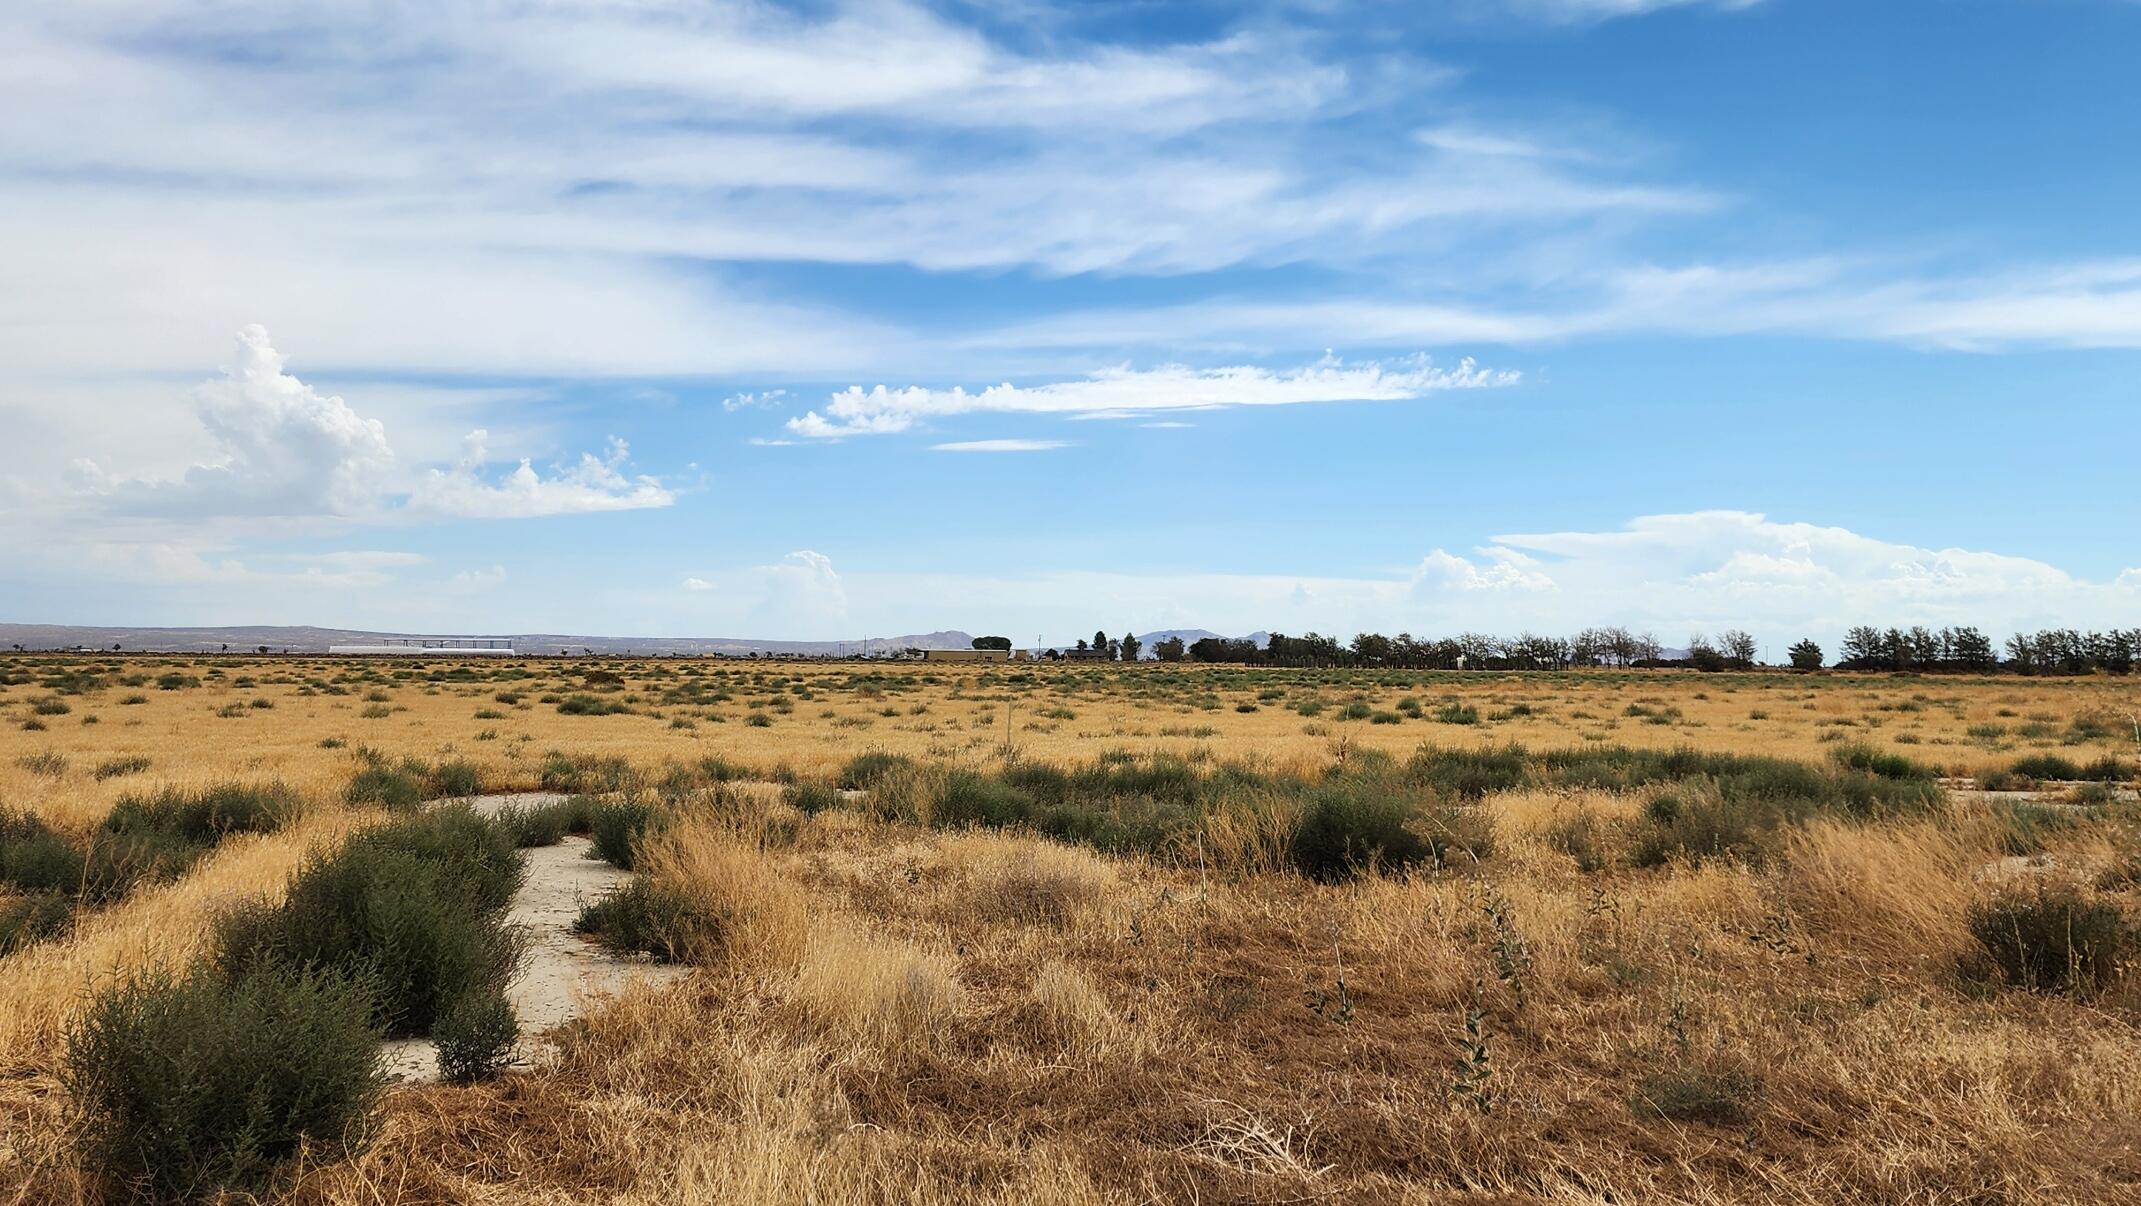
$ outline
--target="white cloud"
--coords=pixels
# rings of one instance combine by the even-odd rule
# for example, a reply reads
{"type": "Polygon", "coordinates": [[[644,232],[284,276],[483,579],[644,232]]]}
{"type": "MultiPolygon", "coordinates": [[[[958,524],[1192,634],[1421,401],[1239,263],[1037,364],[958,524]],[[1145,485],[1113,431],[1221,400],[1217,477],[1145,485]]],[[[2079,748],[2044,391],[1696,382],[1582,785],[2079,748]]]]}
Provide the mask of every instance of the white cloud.
{"type": "MultiPolygon", "coordinates": [[[[1701,190],[1629,180],[1625,165],[1589,167],[1373,142],[1334,169],[1321,128],[1400,103],[1336,52],[1260,19],[1210,41],[1135,47],[1044,36],[1012,44],[910,0],[840,0],[802,10],[737,0],[616,4],[592,0],[457,9],[413,4],[307,5],[281,0],[173,7],[142,0],[96,0],[0,13],[11,70],[0,76],[0,152],[12,169],[0,210],[0,260],[20,287],[0,291],[0,363],[21,374],[176,370],[200,339],[258,317],[332,368],[574,374],[891,370],[930,353],[895,328],[834,305],[779,304],[708,266],[733,261],[1176,273],[1254,262],[1382,257],[1428,231],[1437,245],[1476,232],[1577,226],[1601,217],[1697,212],[1718,202],[1701,190]]],[[[1455,72],[1407,58],[1405,106],[1437,107],[1455,72]]]]}
{"type": "Polygon", "coordinates": [[[216,460],[191,467],[178,482],[113,478],[92,461],[78,462],[78,483],[112,512],[164,516],[350,516],[372,511],[395,469],[395,458],[381,423],[358,416],[341,398],[324,396],[288,373],[263,328],[254,324],[239,332],[236,359],[221,378],[204,383],[186,395],[194,414],[217,448],[216,460]]]}
{"type": "Polygon", "coordinates": [[[1471,0],[1475,7],[1493,11],[1502,11],[1529,18],[1565,22],[1588,22],[1640,16],[1666,10],[1682,8],[1712,8],[1730,11],[1755,7],[1763,0],[1471,0]]]}
{"type": "Polygon", "coordinates": [[[1757,634],[1772,657],[1804,635],[1829,645],[1852,624],[1974,624],[1994,634],[2050,626],[2129,626],[2141,602],[2141,567],[2097,582],[2031,558],[1975,550],[1929,548],[1820,525],[1777,521],[1749,512],[1714,511],[1641,517],[1618,529],[1502,535],[1463,555],[1435,548],[1410,568],[1381,575],[1306,577],[1277,568],[1271,574],[1099,572],[1074,569],[1012,574],[832,572],[823,565],[827,588],[836,579],[841,607],[785,619],[767,600],[811,599],[800,587],[821,571],[794,564],[704,575],[727,592],[717,613],[727,633],[802,638],[840,633],[928,631],[949,626],[1068,635],[1089,631],[1095,614],[1119,616],[1139,629],[1200,626],[1224,632],[1316,630],[1346,636],[1364,630],[1432,636],[1470,631],[1567,633],[1591,624],[1625,624],[1678,646],[1689,634],[1739,626],[1757,634]]]}
{"type": "Polygon", "coordinates": [[[964,389],[852,387],[831,396],[823,415],[814,409],[785,425],[795,435],[821,439],[903,432],[923,419],[981,412],[1044,414],[1098,413],[1123,416],[1175,410],[1329,402],[1413,399],[1435,391],[1514,385],[1520,374],[1481,368],[1468,358],[1453,368],[1439,368],[1423,355],[1397,361],[1350,364],[1329,357],[1292,371],[1245,365],[1207,369],[1170,365],[1148,370],[1114,368],[1073,381],[1026,387],[1005,383],[971,393],[964,389]]]}
{"type": "Polygon", "coordinates": [[[238,334],[236,362],[220,376],[185,395],[195,418],[214,450],[210,460],[192,465],[176,478],[115,475],[93,461],[78,461],[72,472],[73,501],[106,516],[143,518],[167,523],[208,518],[288,521],[330,519],[383,520],[400,513],[466,518],[510,518],[668,506],[675,496],[654,477],[624,475],[628,446],[613,436],[604,456],[589,454],[545,477],[527,460],[494,481],[485,479],[488,433],[480,428],[466,436],[461,460],[450,468],[431,468],[410,487],[380,421],[361,416],[339,397],[325,396],[289,372],[264,328],[252,324],[238,334]]]}
{"type": "Polygon", "coordinates": [[[1778,334],[1976,352],[2039,348],[2141,348],[2141,259],[2080,260],[1984,273],[1909,272],[1895,264],[1821,256],[1797,260],[1624,266],[1586,274],[1563,274],[1530,290],[1541,299],[1527,309],[1472,299],[1425,300],[1369,296],[1278,302],[1219,299],[1175,306],[1064,313],[965,336],[965,345],[977,350],[1188,347],[1224,352],[1337,342],[1364,348],[1462,343],[1525,344],[1627,335],[1728,336],[1778,334]]]}
{"type": "Polygon", "coordinates": [[[486,432],[479,429],[468,434],[463,462],[450,469],[432,469],[414,489],[407,504],[414,511],[461,518],[508,519],[665,507],[675,502],[675,495],[652,476],[627,477],[622,471],[630,458],[626,441],[613,436],[604,456],[584,452],[577,463],[563,466],[546,479],[527,459],[494,482],[483,479],[479,467],[486,462],[486,432]]]}
{"type": "Polygon", "coordinates": [[[851,621],[846,583],[827,556],[812,550],[796,550],[775,563],[690,576],[682,584],[691,601],[669,615],[678,633],[717,636],[770,634],[776,640],[794,635],[837,632],[851,621]]]}
{"type": "Polygon", "coordinates": [[[1069,447],[1069,442],[1055,440],[1033,439],[992,439],[943,443],[931,445],[933,451],[964,453],[1010,453],[1046,451],[1069,447]]]}

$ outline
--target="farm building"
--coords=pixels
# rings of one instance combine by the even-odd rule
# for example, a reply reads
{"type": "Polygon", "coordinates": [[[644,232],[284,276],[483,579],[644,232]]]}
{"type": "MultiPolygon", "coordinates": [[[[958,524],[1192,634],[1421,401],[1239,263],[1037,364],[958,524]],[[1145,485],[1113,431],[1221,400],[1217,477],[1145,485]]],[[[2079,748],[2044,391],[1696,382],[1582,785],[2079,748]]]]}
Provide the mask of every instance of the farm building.
{"type": "Polygon", "coordinates": [[[1011,659],[1010,651],[999,649],[930,649],[924,651],[924,661],[943,661],[976,662],[1007,661],[1011,659]]]}

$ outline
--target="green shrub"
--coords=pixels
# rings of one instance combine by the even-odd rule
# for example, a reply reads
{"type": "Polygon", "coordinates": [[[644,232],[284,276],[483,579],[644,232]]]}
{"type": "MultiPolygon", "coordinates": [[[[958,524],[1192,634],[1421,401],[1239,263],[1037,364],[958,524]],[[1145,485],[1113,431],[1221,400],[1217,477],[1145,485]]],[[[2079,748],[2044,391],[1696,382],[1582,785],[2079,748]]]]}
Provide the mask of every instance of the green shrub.
{"type": "Polygon", "coordinates": [[[646,954],[660,962],[685,962],[719,936],[717,924],[682,894],[664,884],[642,877],[585,906],[575,925],[575,931],[598,938],[607,948],[622,954],[646,954]]]}
{"type": "Polygon", "coordinates": [[[66,933],[73,922],[74,903],[66,896],[52,891],[0,901],[0,956],[66,933]]]}
{"type": "Polygon", "coordinates": [[[1523,747],[1513,744],[1500,749],[1439,750],[1428,746],[1421,746],[1406,763],[1405,772],[1410,780],[1439,794],[1454,798],[1477,800],[1489,793],[1517,790],[1526,784],[1528,777],[1528,760],[1523,747]]]}
{"type": "Polygon", "coordinates": [[[909,769],[914,765],[912,759],[905,756],[881,751],[872,751],[855,756],[844,767],[839,780],[841,786],[853,789],[866,790],[873,788],[889,774],[909,769]]]}
{"type": "Polygon", "coordinates": [[[1698,1122],[1721,1126],[1743,1126],[1750,1118],[1751,1106],[1761,1087],[1758,1078],[1742,1068],[1706,1069],[1695,1067],[1677,1067],[1647,1074],[1638,1083],[1631,1102],[1638,1114],[1679,1122],[1698,1122]]]}
{"type": "Polygon", "coordinates": [[[20,757],[16,760],[18,766],[32,773],[55,778],[64,776],[68,767],[68,760],[63,756],[53,752],[45,751],[20,757]]]}
{"type": "Polygon", "coordinates": [[[591,817],[592,849],[593,856],[626,870],[632,869],[637,845],[641,837],[659,824],[660,818],[657,808],[651,801],[633,796],[619,799],[599,801],[593,805],[591,817]]]}
{"type": "Polygon", "coordinates": [[[567,833],[589,833],[593,824],[593,802],[585,796],[573,796],[563,800],[534,805],[506,804],[494,815],[493,821],[508,834],[516,847],[523,848],[556,845],[567,833]]]}
{"type": "Polygon", "coordinates": [[[2040,884],[2033,889],[2011,889],[1972,907],[1967,920],[1970,930],[2007,985],[2032,991],[2070,993],[2090,997],[2115,983],[2141,946],[2141,935],[2114,902],[2089,897],[2073,886],[2040,884]]]}
{"type": "Polygon", "coordinates": [[[424,793],[427,798],[456,798],[477,795],[481,789],[479,772],[473,764],[464,759],[436,764],[425,774],[424,793]]]}
{"type": "Polygon", "coordinates": [[[599,716],[630,713],[631,707],[619,700],[610,700],[582,694],[575,694],[562,699],[557,705],[558,713],[566,715],[578,715],[599,716]]]}
{"type": "Polygon", "coordinates": [[[1580,871],[1588,874],[1604,870],[1612,863],[1608,825],[1590,811],[1578,811],[1557,818],[1546,830],[1545,836],[1549,845],[1569,855],[1580,871]]]}
{"type": "Polygon", "coordinates": [[[2058,755],[2045,753],[2026,755],[2016,759],[2010,766],[2011,773],[2025,780],[2034,781],[2076,781],[2086,777],[2081,766],[2071,759],[2058,755]]]}
{"type": "Polygon", "coordinates": [[[2010,856],[2031,857],[2044,853],[2049,847],[2052,836],[2071,828],[2077,818],[2070,810],[2026,801],[1998,801],[1988,810],[1996,825],[1996,836],[2002,853],[2010,856]]]}
{"type": "Polygon", "coordinates": [[[1034,812],[1034,800],[1026,791],[1001,779],[960,768],[948,772],[939,783],[930,816],[937,827],[954,828],[971,825],[1002,827],[1028,821],[1034,812]]]}
{"type": "Polygon", "coordinates": [[[379,807],[396,811],[412,809],[421,802],[423,795],[421,782],[418,776],[406,769],[375,762],[363,767],[351,781],[346,791],[345,800],[354,805],[379,807]]]}
{"type": "Polygon", "coordinates": [[[1899,754],[1881,752],[1860,742],[1839,746],[1830,752],[1831,760],[1841,767],[1874,775],[1881,778],[1895,780],[1937,780],[1938,772],[1899,754]]]}
{"type": "Polygon", "coordinates": [[[119,756],[102,762],[94,769],[94,777],[100,781],[129,774],[144,772],[150,768],[152,762],[147,756],[119,756]]]}
{"type": "Polygon", "coordinates": [[[79,893],[85,878],[86,862],[81,852],[40,818],[26,812],[0,809],[0,882],[23,894],[79,893]]]}
{"type": "Polygon", "coordinates": [[[273,832],[300,812],[301,802],[294,792],[280,784],[225,784],[199,789],[166,788],[150,797],[124,796],[107,815],[101,829],[112,834],[159,833],[211,845],[232,834],[273,832]]]}
{"type": "Polygon", "coordinates": [[[546,755],[540,774],[540,784],[543,790],[573,794],[620,791],[636,785],[637,777],[628,763],[621,757],[574,756],[552,751],[546,755]]]}
{"type": "Polygon", "coordinates": [[[1698,788],[1663,791],[1647,800],[1642,820],[1630,850],[1630,858],[1638,866],[1657,866],[1679,857],[1696,859],[1727,858],[1755,866],[1767,864],[1776,852],[1773,834],[1783,819],[1775,805],[1763,800],[1729,800],[1713,789],[1698,788]]]}
{"type": "Polygon", "coordinates": [[[63,1077],[79,1121],[90,1165],[121,1190],[163,1201],[200,1201],[224,1186],[244,1191],[266,1190],[279,1166],[301,1151],[334,1154],[361,1147],[382,1082],[377,1033],[370,1025],[371,1003],[364,984],[331,972],[262,965],[230,979],[202,970],[178,978],[158,971],[99,991],[68,1032],[63,1077]]]}
{"type": "Polygon", "coordinates": [[[520,1032],[513,1010],[501,988],[471,992],[453,1001],[432,1028],[440,1077],[454,1083],[467,1083],[489,1078],[510,1063],[520,1032]]]}
{"type": "Polygon", "coordinates": [[[809,780],[789,785],[783,789],[782,798],[788,804],[807,814],[812,815],[840,807],[843,803],[843,798],[839,789],[829,782],[809,780]]]}
{"type": "Polygon", "coordinates": [[[393,1035],[427,1034],[446,1007],[469,992],[502,991],[522,953],[521,936],[503,924],[503,914],[522,875],[522,862],[508,835],[462,804],[413,816],[360,833],[338,850],[312,855],[293,877],[283,904],[272,907],[257,903],[233,909],[218,921],[215,945],[217,964],[234,973],[269,963],[322,967],[365,978],[373,986],[376,1021],[393,1035]]]}
{"type": "Polygon", "coordinates": [[[70,705],[58,697],[45,697],[34,701],[32,705],[32,712],[38,716],[53,716],[69,714],[72,710],[70,705]]]}
{"type": "Polygon", "coordinates": [[[1403,869],[1433,857],[1437,850],[1409,825],[1415,814],[1410,800],[1381,784],[1337,777],[1311,792],[1290,845],[1290,862],[1306,876],[1328,882],[1347,880],[1368,868],[1403,869]]]}
{"type": "Polygon", "coordinates": [[[1475,725],[1481,722],[1476,706],[1454,703],[1443,706],[1436,711],[1435,718],[1440,723],[1459,725],[1475,725]]]}

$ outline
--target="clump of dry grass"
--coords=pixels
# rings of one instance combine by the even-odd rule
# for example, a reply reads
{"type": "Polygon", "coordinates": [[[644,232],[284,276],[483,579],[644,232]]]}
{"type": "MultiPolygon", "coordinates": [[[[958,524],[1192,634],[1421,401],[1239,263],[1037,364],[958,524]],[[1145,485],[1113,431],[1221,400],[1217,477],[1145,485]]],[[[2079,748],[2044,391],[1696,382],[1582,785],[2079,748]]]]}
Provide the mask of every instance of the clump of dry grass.
{"type": "Polygon", "coordinates": [[[974,833],[946,842],[939,852],[944,862],[964,872],[965,889],[960,896],[977,917],[992,921],[1062,925],[1075,921],[1101,904],[1116,887],[1116,874],[1109,865],[1087,850],[1024,837],[974,833]]]}
{"type": "MultiPolygon", "coordinates": [[[[964,671],[893,667],[850,693],[838,667],[755,667],[726,682],[744,699],[807,690],[818,700],[766,729],[710,722],[679,731],[651,714],[739,716],[745,700],[651,703],[687,676],[671,665],[616,663],[637,714],[562,718],[539,695],[582,686],[543,666],[504,719],[469,720],[494,686],[395,691],[393,716],[355,726],[361,695],[278,695],[275,730],[245,750],[202,742],[221,688],[151,694],[143,725],[0,734],[0,792],[92,825],[116,790],[86,773],[101,757],[154,753],[153,776],[272,774],[334,799],[355,761],[317,745],[345,732],[393,757],[473,757],[487,781],[533,784],[551,748],[661,793],[676,822],[645,841],[643,869],[712,920],[693,975],[667,988],[636,987],[562,1029],[554,1061],[491,1085],[395,1091],[368,1153],[304,1171],[285,1198],[312,1206],[413,1202],[801,1202],[1482,1201],[2126,1203],[2141,1183],[2129,1119],[2141,1116],[2132,995],[1967,994],[1940,975],[2004,837],[1981,803],[1911,820],[1794,822],[1759,868],[1722,856],[1634,867],[1619,844],[1643,823],[1640,791],[1500,789],[1478,804],[1496,831],[1489,855],[1317,884],[1286,871],[1293,799],[1244,787],[1205,812],[1185,843],[1118,858],[1013,832],[934,831],[928,807],[951,768],[993,768],[1004,734],[971,719],[984,692],[1110,718],[1016,731],[1021,757],[1077,765],[1110,750],[1206,750],[1211,767],[1255,750],[1299,777],[1419,743],[1422,724],[1352,725],[1274,705],[1241,714],[1256,672],[1038,669],[1026,684],[964,671]],[[904,755],[863,796],[803,816],[758,782],[708,797],[707,781],[825,776],[869,748],[904,755]],[[1214,696],[1199,737],[1177,736],[1187,692],[1214,696]],[[57,781],[12,760],[48,748],[68,762],[57,781]],[[1471,1044],[1483,1055],[1477,1093],[1458,1089],[1471,1044]],[[481,725],[508,739],[468,745],[481,725]]],[[[1824,759],[1821,718],[1889,719],[1854,729],[1874,744],[1908,724],[1932,760],[1977,710],[2070,712],[2059,684],[1605,675],[1439,677],[1409,687],[1304,672],[1280,676],[1287,697],[1472,703],[1484,723],[1434,729],[1439,742],[1564,748],[1580,733],[1602,742],[1824,759]],[[1877,710],[1921,691],[1957,697],[1916,712],[1877,710]],[[1626,719],[1639,698],[1673,724],[1626,719]]],[[[294,832],[233,843],[180,882],[131,899],[75,937],[0,962],[0,1019],[12,1079],[0,1080],[0,1201],[89,1201],[60,1141],[50,1051],[70,993],[110,971],[190,953],[218,901],[278,886],[304,846],[353,818],[324,808],[294,832]]],[[[2115,814],[2043,828],[2029,875],[2098,875],[2117,861],[2115,814]]],[[[2112,876],[2099,891],[2135,906],[2130,880],[2112,876]]]]}
{"type": "Polygon", "coordinates": [[[1916,821],[1872,829],[1819,819],[1792,834],[1786,852],[1788,872],[1780,879],[1788,900],[1814,933],[1897,971],[1947,960],[1969,943],[1963,916],[1973,893],[1972,872],[1985,854],[1950,822],[1916,821]]]}
{"type": "Polygon", "coordinates": [[[908,942],[861,934],[841,924],[828,923],[813,932],[794,983],[795,996],[809,1014],[854,1039],[887,1051],[917,1051],[933,1048],[945,1039],[966,997],[951,958],[908,942]]]}
{"type": "Polygon", "coordinates": [[[673,895],[684,907],[682,922],[691,932],[678,936],[674,945],[694,961],[719,961],[771,968],[792,968],[804,953],[810,914],[801,890],[785,875],[760,838],[722,821],[693,820],[679,823],[642,838],[634,862],[649,887],[673,895]]]}

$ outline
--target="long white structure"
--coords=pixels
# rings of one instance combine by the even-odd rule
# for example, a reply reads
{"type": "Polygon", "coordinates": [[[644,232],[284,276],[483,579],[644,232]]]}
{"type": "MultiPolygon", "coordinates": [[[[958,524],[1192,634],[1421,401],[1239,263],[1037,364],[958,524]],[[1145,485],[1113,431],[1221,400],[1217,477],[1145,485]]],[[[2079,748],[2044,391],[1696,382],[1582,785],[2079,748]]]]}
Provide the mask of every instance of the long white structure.
{"type": "Polygon", "coordinates": [[[328,649],[329,655],[378,656],[501,657],[518,656],[510,641],[500,638],[445,637],[413,638],[382,638],[381,643],[368,645],[335,645],[328,649]]]}

